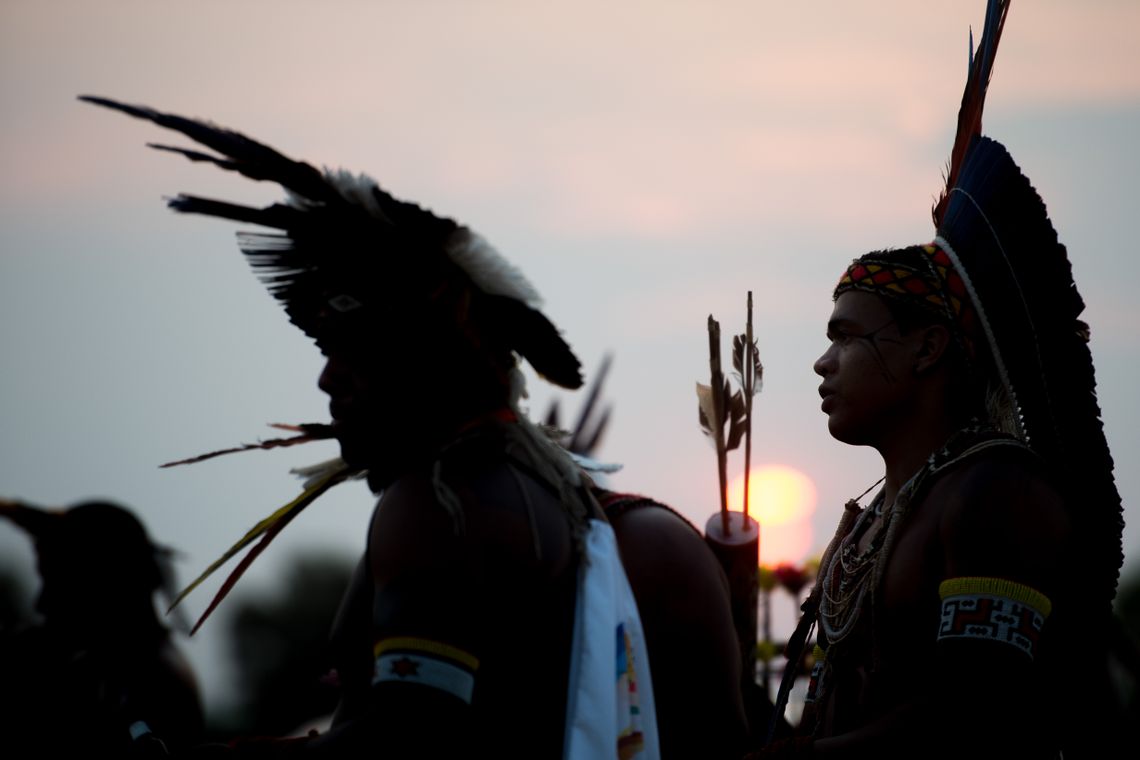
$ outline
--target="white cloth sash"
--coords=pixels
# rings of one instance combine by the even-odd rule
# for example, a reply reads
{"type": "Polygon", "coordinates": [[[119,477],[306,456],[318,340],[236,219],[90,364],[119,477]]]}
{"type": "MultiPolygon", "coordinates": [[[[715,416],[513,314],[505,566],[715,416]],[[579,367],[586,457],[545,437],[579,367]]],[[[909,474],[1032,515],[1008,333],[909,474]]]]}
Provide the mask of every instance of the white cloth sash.
{"type": "Polygon", "coordinates": [[[609,757],[624,760],[658,760],[660,753],[647,647],[635,599],[618,552],[616,538],[609,523],[592,519],[585,540],[585,554],[579,571],[564,748],[564,760],[601,760],[609,757]]]}

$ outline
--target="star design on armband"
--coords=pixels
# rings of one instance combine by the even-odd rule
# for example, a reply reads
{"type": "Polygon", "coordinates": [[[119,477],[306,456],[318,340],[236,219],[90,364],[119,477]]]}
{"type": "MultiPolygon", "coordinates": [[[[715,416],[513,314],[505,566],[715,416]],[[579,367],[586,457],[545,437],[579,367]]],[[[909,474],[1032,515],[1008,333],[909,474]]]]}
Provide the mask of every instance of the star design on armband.
{"type": "Polygon", "coordinates": [[[390,668],[391,674],[402,678],[420,675],[418,674],[420,663],[405,656],[392,662],[390,668]]]}

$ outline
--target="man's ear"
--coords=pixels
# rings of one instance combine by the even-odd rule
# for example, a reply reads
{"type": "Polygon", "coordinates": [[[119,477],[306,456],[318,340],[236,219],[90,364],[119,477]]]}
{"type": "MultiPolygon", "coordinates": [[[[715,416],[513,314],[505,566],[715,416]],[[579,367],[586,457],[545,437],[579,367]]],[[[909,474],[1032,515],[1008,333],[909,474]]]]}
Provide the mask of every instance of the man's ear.
{"type": "Polygon", "coordinates": [[[920,329],[916,348],[914,370],[916,375],[924,374],[936,367],[946,354],[954,337],[946,326],[939,324],[933,324],[920,329]]]}

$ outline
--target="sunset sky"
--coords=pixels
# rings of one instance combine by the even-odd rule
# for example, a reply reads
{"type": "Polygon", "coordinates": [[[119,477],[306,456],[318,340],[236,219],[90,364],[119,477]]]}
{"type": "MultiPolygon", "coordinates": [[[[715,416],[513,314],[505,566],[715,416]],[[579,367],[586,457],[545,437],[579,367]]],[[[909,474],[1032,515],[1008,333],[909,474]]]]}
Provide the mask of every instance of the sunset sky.
{"type": "MultiPolygon", "coordinates": [[[[830,440],[810,365],[822,351],[832,285],[851,258],[870,249],[926,242],[934,235],[929,208],[940,187],[966,71],[968,28],[981,29],[984,1],[955,2],[795,3],[630,1],[222,2],[7,0],[0,4],[0,344],[5,370],[0,406],[0,496],[59,506],[95,496],[135,507],[158,540],[181,548],[180,575],[190,580],[252,524],[294,496],[299,485],[287,470],[335,455],[335,444],[240,454],[183,468],[158,469],[162,462],[274,435],[266,423],[326,421],[326,400],[315,386],[322,359],[251,275],[234,242],[235,224],[171,214],[161,200],[182,191],[236,201],[271,202],[276,189],[144,148],[146,141],[186,143],[158,127],[80,103],[76,95],[95,94],[216,121],[312,163],[366,172],[392,193],[472,226],[528,275],[589,373],[613,352],[606,394],[615,411],[600,457],[624,465],[611,484],[668,501],[701,526],[718,507],[715,454],[699,430],[694,384],[708,380],[706,319],[716,316],[726,337],[743,330],[747,291],[752,290],[765,386],[755,402],[754,463],[791,466],[812,480],[819,501],[809,521],[813,553],[829,539],[843,504],[882,475],[876,453],[830,440]]],[[[1000,46],[984,131],[1005,144],[1047,202],[1086,302],[1105,425],[1126,510],[1126,570],[1140,571],[1140,413],[1135,376],[1140,366],[1140,266],[1133,237],[1140,166],[1140,5],[1131,0],[1014,2],[1000,46]]],[[[355,483],[331,494],[289,528],[238,589],[267,589],[292,552],[310,545],[357,555],[373,498],[355,483]]],[[[187,644],[213,700],[226,690],[216,635],[219,618],[187,644]]],[[[31,572],[31,549],[11,527],[0,524],[0,557],[31,572]]],[[[582,399],[546,388],[532,374],[530,408],[539,417],[555,397],[570,417],[582,399]]],[[[215,582],[187,600],[192,616],[204,609],[215,582]]]]}

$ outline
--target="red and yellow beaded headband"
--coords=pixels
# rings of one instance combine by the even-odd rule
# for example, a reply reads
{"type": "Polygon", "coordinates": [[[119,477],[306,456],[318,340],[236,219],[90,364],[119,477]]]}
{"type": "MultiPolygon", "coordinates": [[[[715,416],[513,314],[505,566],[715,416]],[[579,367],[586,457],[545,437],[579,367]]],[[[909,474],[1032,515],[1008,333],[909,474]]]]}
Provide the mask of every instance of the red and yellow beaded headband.
{"type": "Polygon", "coordinates": [[[841,277],[833,293],[835,299],[848,290],[860,290],[898,301],[924,310],[951,326],[959,338],[968,349],[973,345],[977,323],[976,314],[962,278],[943,249],[932,243],[912,248],[868,253],[852,262],[841,277]]]}

